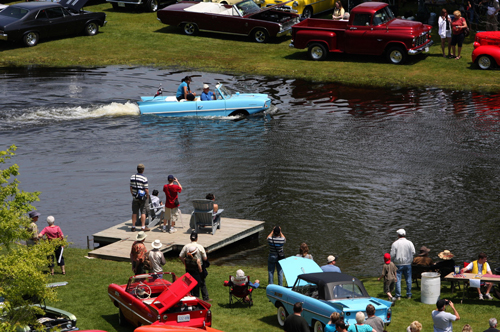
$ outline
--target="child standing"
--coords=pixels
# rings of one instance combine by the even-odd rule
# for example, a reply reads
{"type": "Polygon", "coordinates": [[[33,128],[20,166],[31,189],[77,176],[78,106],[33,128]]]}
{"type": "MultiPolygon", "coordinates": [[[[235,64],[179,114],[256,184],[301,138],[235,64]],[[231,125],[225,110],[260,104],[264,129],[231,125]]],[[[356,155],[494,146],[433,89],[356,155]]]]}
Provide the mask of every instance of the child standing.
{"type": "Polygon", "coordinates": [[[392,291],[393,291],[395,287],[395,283],[397,282],[397,268],[393,262],[391,262],[391,258],[389,253],[384,253],[384,261],[385,263],[383,267],[382,274],[377,280],[380,280],[383,276],[384,280],[384,292],[387,294],[390,301],[393,301],[392,291]]]}

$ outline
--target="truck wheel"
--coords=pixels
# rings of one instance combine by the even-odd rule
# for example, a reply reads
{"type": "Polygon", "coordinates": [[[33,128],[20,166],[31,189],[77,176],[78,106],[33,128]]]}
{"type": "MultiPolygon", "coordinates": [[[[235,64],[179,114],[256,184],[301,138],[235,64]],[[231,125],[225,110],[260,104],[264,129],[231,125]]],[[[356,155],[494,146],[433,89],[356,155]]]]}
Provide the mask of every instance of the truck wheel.
{"type": "Polygon", "coordinates": [[[192,23],[185,23],[183,26],[183,30],[186,35],[196,35],[198,31],[196,24],[192,23]]]}
{"type": "Polygon", "coordinates": [[[492,68],[493,66],[494,61],[493,60],[489,55],[481,55],[477,58],[476,62],[480,69],[487,70],[492,68]]]}
{"type": "Polygon", "coordinates": [[[324,45],[325,44],[318,43],[314,43],[309,46],[308,51],[308,52],[310,59],[316,61],[320,61],[325,60],[328,54],[328,51],[324,45]]]}
{"type": "Polygon", "coordinates": [[[405,62],[406,62],[407,55],[405,50],[400,46],[394,46],[390,48],[389,48],[387,52],[387,59],[390,63],[395,64],[401,64],[405,62]]]}
{"type": "Polygon", "coordinates": [[[158,0],[147,0],[145,4],[145,10],[149,12],[156,12],[158,9],[158,0]]]}
{"type": "Polygon", "coordinates": [[[311,18],[313,14],[313,10],[312,7],[309,6],[307,7],[303,10],[302,16],[307,19],[307,18],[311,18]]]}
{"type": "Polygon", "coordinates": [[[265,30],[261,29],[257,29],[252,32],[252,39],[258,43],[265,43],[268,39],[269,38],[267,33],[265,30]]]}

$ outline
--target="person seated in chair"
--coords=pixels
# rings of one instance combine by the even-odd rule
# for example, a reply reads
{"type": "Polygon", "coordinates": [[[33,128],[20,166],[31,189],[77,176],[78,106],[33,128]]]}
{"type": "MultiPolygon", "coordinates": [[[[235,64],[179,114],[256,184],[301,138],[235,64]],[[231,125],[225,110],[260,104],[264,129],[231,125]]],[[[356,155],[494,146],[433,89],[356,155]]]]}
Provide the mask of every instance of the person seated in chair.
{"type": "Polygon", "coordinates": [[[155,189],[152,193],[152,196],[150,196],[151,203],[152,205],[152,209],[150,209],[151,213],[152,219],[155,219],[158,214],[160,215],[160,220],[164,219],[163,218],[164,211],[163,204],[159,198],[158,196],[159,192],[159,191],[155,189]]]}
{"type": "Polygon", "coordinates": [[[420,249],[420,252],[418,256],[414,258],[412,264],[422,266],[429,266],[433,265],[433,261],[428,255],[428,253],[431,251],[426,246],[422,246],[420,249]]]}
{"type": "MultiPolygon", "coordinates": [[[[247,281],[247,277],[244,272],[244,271],[240,269],[236,271],[236,276],[231,279],[233,280],[225,281],[224,282],[224,286],[228,287],[237,286],[245,286],[247,281]]],[[[257,278],[253,284],[251,281],[248,281],[248,285],[254,289],[258,288],[260,286],[260,282],[257,278]]],[[[248,296],[246,296],[244,300],[244,301],[249,302],[250,300],[248,296]]]]}
{"type": "MultiPolygon", "coordinates": [[[[210,200],[215,201],[215,195],[211,193],[210,193],[206,195],[206,199],[210,200]]],[[[213,212],[214,214],[218,212],[218,204],[214,203],[213,206],[213,212]]]]}
{"type": "MultiPolygon", "coordinates": [[[[487,261],[487,256],[483,251],[478,255],[478,259],[469,264],[463,269],[461,271],[462,274],[468,272],[474,274],[492,274],[491,269],[487,261]]],[[[487,287],[486,292],[483,296],[490,300],[493,297],[489,294],[494,283],[487,282],[483,284],[487,287]]],[[[484,299],[480,288],[477,288],[480,300],[484,299]]]]}
{"type": "Polygon", "coordinates": [[[434,264],[434,269],[439,271],[442,275],[446,275],[454,271],[455,262],[453,258],[455,256],[448,250],[444,250],[444,251],[439,253],[438,256],[442,260],[434,264]]]}

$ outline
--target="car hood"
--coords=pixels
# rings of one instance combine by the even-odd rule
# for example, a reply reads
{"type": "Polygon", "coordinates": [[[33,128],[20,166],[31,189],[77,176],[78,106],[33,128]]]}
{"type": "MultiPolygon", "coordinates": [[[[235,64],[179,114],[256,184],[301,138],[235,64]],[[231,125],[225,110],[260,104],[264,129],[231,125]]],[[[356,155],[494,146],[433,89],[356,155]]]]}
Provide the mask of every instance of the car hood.
{"type": "Polygon", "coordinates": [[[70,8],[76,11],[78,11],[86,4],[88,0],[62,0],[59,2],[62,6],[70,8]]]}
{"type": "Polygon", "coordinates": [[[165,290],[159,295],[153,303],[151,303],[150,307],[154,308],[158,313],[160,315],[167,310],[180,301],[184,297],[197,285],[197,281],[188,273],[186,273],[180,278],[179,278],[174,282],[165,290]]]}
{"type": "Polygon", "coordinates": [[[293,286],[299,274],[311,273],[322,272],[320,266],[311,259],[295,256],[293,256],[279,261],[284,273],[288,286],[293,286]]]}
{"type": "Polygon", "coordinates": [[[389,29],[420,29],[424,30],[426,26],[422,23],[417,21],[406,20],[402,19],[394,19],[386,24],[389,29]]]}

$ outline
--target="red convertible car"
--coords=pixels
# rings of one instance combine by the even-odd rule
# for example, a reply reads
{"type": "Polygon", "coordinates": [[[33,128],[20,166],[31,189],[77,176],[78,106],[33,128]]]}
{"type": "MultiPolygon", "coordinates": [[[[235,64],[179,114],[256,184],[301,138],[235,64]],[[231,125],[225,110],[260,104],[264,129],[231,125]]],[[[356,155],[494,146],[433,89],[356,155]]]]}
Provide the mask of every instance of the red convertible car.
{"type": "Polygon", "coordinates": [[[233,5],[211,2],[202,2],[184,1],[167,7],[157,12],[157,17],[163,23],[169,25],[180,26],[186,35],[194,35],[199,31],[206,31],[246,36],[250,36],[252,40],[261,43],[267,42],[269,38],[282,36],[290,32],[292,26],[299,21],[299,15],[293,13],[277,10],[276,7],[284,5],[288,2],[278,5],[262,9],[252,0],[244,0],[233,5]]]}
{"type": "Polygon", "coordinates": [[[496,31],[486,31],[482,32],[478,32],[475,37],[474,45],[474,49],[472,53],[472,62],[476,64],[480,68],[485,70],[493,68],[500,65],[500,32],[496,31]]]}
{"type": "Polygon", "coordinates": [[[200,327],[211,326],[211,315],[210,304],[196,297],[190,296],[189,292],[193,289],[197,282],[190,274],[186,273],[180,279],[172,272],[165,272],[156,274],[143,274],[130,277],[126,285],[111,284],[108,288],[108,294],[111,300],[119,309],[119,323],[124,326],[127,321],[134,326],[147,325],[169,325],[193,327],[200,327]],[[172,281],[164,279],[166,275],[171,275],[172,281]]]}
{"type": "Polygon", "coordinates": [[[150,325],[148,326],[142,326],[134,330],[134,332],[201,332],[205,331],[212,332],[222,332],[222,331],[208,327],[202,328],[202,329],[187,327],[173,326],[165,325],[161,326],[157,325],[150,325]]]}

